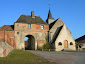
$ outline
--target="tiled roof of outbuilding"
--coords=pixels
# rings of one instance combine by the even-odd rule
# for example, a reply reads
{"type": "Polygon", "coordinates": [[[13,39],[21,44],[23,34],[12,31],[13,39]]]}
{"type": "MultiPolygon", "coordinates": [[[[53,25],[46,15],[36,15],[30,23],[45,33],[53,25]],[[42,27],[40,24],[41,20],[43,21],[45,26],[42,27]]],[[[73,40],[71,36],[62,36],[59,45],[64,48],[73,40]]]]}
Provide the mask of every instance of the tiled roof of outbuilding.
{"type": "Polygon", "coordinates": [[[14,30],[14,25],[5,25],[1,27],[0,30],[1,31],[5,31],[3,30],[10,31],[14,30]]]}
{"type": "Polygon", "coordinates": [[[84,35],[80,37],[75,40],[77,42],[82,42],[83,43],[84,42],[85,44],[85,35],[84,35]]]}
{"type": "Polygon", "coordinates": [[[45,21],[41,19],[40,16],[35,16],[35,18],[33,18],[29,15],[21,15],[15,23],[21,23],[34,24],[46,24],[48,23],[44,22],[45,21]]]}

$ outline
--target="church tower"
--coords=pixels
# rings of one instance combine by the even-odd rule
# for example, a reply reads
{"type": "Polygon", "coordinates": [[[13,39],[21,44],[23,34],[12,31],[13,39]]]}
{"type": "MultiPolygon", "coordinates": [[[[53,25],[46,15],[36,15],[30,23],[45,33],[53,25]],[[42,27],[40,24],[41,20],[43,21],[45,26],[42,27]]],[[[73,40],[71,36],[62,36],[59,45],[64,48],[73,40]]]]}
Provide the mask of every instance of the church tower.
{"type": "Polygon", "coordinates": [[[50,24],[56,20],[52,17],[51,11],[50,13],[50,9],[49,8],[48,16],[46,22],[48,24],[50,24]]]}

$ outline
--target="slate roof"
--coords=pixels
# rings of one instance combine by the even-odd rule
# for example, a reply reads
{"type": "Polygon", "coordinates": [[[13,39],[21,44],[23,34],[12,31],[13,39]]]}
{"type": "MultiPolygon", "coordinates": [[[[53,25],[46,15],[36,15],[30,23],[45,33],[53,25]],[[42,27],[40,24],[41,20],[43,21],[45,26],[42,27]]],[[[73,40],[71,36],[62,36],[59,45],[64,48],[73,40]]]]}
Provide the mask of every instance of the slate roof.
{"type": "Polygon", "coordinates": [[[49,25],[49,29],[51,29],[55,23],[56,23],[58,19],[56,20],[49,25]]]}
{"type": "MultiPolygon", "coordinates": [[[[56,28],[57,28],[64,25],[63,20],[62,22],[61,18],[59,18],[53,22],[49,25],[49,30],[53,28],[51,27],[53,27],[56,22],[57,24],[56,23],[56,28]]],[[[67,28],[69,31],[71,31],[69,29],[67,28]]],[[[70,32],[70,33],[71,33],[72,32],[70,32]]]]}
{"type": "MultiPolygon", "coordinates": [[[[55,43],[55,41],[57,38],[61,30],[64,25],[63,21],[59,18],[53,22],[49,25],[49,31],[52,33],[54,33],[51,41],[49,42],[54,43],[55,43]]],[[[66,28],[71,34],[70,30],[66,27],[66,28]]]]}
{"type": "Polygon", "coordinates": [[[76,42],[80,42],[81,44],[81,42],[84,43],[85,43],[85,35],[84,35],[80,37],[75,40],[76,42]]]}
{"type": "Polygon", "coordinates": [[[55,32],[51,41],[51,43],[55,43],[56,40],[59,34],[63,27],[63,25],[59,27],[58,27],[55,32]]]}
{"type": "Polygon", "coordinates": [[[54,19],[52,16],[50,9],[49,10],[48,15],[48,19],[54,19]]]}
{"type": "Polygon", "coordinates": [[[56,29],[61,26],[65,25],[64,24],[63,21],[59,18],[53,22],[49,25],[49,29],[52,30],[50,29],[55,29],[55,28],[52,28],[55,24],[56,23],[56,29]]]}
{"type": "Polygon", "coordinates": [[[47,23],[48,23],[48,19],[56,20],[52,17],[52,15],[50,10],[49,8],[48,16],[46,22],[47,23]]]}
{"type": "Polygon", "coordinates": [[[1,27],[0,30],[1,31],[5,31],[3,30],[9,31],[13,31],[14,29],[14,25],[5,25],[1,27]]]}
{"type": "Polygon", "coordinates": [[[34,24],[47,24],[47,23],[43,21],[45,20],[42,20],[40,16],[35,16],[35,18],[33,18],[29,15],[21,15],[15,23],[21,23],[34,24]]]}

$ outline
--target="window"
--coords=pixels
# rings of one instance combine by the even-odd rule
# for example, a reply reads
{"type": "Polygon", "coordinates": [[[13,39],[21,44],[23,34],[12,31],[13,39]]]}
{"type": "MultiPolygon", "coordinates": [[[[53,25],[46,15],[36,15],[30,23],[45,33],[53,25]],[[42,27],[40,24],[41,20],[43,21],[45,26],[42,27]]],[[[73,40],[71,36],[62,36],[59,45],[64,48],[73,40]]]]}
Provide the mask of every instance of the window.
{"type": "Polygon", "coordinates": [[[46,33],[43,34],[46,35],[46,33]]]}
{"type": "Polygon", "coordinates": [[[31,24],[28,24],[28,28],[31,28],[31,24]]]}
{"type": "Polygon", "coordinates": [[[44,29],[44,25],[41,25],[41,29],[44,29]]]}
{"type": "Polygon", "coordinates": [[[73,45],[72,41],[71,43],[70,41],[70,45],[73,45]]]}
{"type": "Polygon", "coordinates": [[[19,33],[20,32],[17,32],[17,36],[19,33]]]}
{"type": "Polygon", "coordinates": [[[59,46],[63,44],[61,43],[60,41],[58,44],[59,46]]]}

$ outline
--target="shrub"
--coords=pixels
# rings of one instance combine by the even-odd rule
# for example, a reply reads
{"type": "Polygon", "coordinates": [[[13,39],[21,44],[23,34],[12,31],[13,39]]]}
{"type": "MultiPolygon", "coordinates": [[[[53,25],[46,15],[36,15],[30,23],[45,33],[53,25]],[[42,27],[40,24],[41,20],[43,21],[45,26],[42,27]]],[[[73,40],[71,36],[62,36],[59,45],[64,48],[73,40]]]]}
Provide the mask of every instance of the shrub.
{"type": "Polygon", "coordinates": [[[51,49],[50,43],[48,41],[48,36],[46,36],[46,43],[43,45],[43,49],[51,49]]]}
{"type": "Polygon", "coordinates": [[[82,49],[85,50],[85,48],[82,49]]]}
{"type": "Polygon", "coordinates": [[[43,48],[41,47],[39,47],[36,49],[42,51],[43,48]]]}

